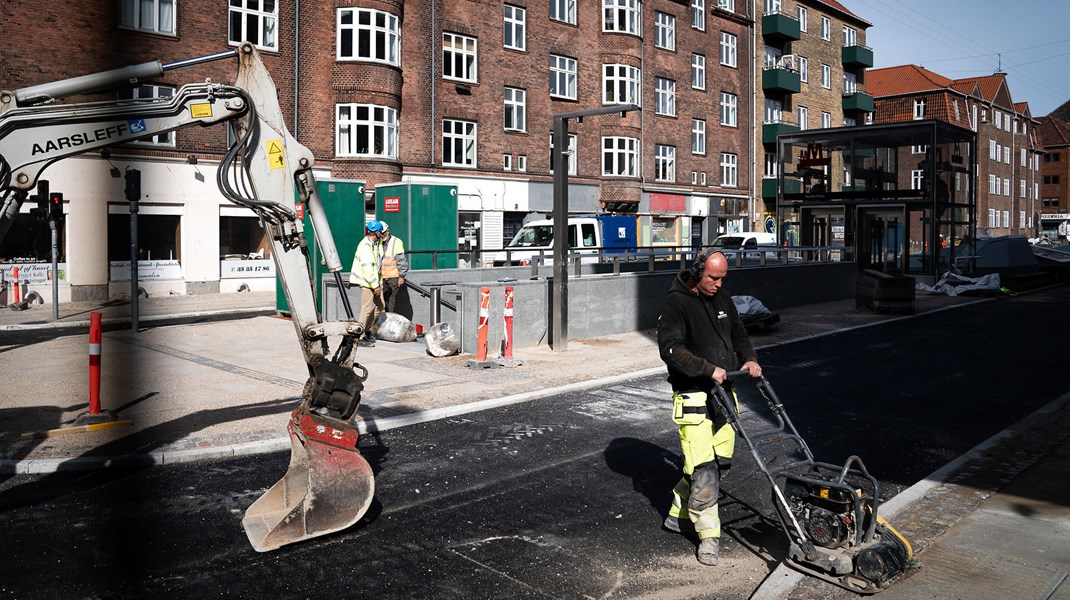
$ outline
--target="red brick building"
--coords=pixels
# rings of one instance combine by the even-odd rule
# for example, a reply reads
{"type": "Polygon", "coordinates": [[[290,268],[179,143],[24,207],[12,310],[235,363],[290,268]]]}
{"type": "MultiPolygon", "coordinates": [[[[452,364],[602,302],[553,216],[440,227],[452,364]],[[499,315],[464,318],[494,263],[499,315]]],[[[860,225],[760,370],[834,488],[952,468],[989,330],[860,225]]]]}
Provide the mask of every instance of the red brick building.
{"type": "Polygon", "coordinates": [[[1064,104],[1048,115],[1038,119],[1040,124],[1039,129],[1044,152],[1040,173],[1041,177],[1040,190],[1039,226],[1035,234],[1059,244],[1070,238],[1070,119],[1070,102],[1064,104]]]}

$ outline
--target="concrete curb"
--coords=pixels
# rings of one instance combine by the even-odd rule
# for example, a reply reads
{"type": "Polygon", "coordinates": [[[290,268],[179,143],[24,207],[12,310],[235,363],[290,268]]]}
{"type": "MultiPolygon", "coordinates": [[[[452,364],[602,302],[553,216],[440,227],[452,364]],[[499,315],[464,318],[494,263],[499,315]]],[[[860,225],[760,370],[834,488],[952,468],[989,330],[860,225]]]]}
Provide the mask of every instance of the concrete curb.
{"type": "MultiPolygon", "coordinates": [[[[272,313],[276,310],[274,306],[263,306],[250,308],[228,309],[159,315],[146,315],[137,317],[139,322],[156,322],[236,315],[243,315],[256,316],[272,313]]],[[[60,330],[71,329],[88,329],[90,325],[90,320],[81,320],[77,321],[63,321],[44,323],[35,323],[8,325],[0,325],[0,332],[60,330]]],[[[110,317],[102,320],[102,325],[127,324],[131,322],[128,317],[110,317]]]]}
{"type": "MultiPolygon", "coordinates": [[[[1070,393],[1069,391],[1016,423],[987,439],[959,457],[938,469],[925,478],[881,505],[878,510],[881,516],[892,521],[896,515],[925,496],[934,489],[947,483],[953,475],[965,465],[980,458],[990,449],[1006,438],[1018,436],[1070,405],[1070,393]]],[[[779,600],[784,597],[807,576],[789,567],[782,561],[751,596],[749,600],[779,600]]]]}

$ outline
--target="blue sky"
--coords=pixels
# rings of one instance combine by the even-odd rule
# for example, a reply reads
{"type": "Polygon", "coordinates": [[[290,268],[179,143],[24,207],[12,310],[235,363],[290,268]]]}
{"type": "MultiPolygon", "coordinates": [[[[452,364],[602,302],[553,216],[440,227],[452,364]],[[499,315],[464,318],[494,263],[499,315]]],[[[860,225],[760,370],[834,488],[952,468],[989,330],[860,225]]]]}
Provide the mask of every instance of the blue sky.
{"type": "Polygon", "coordinates": [[[1010,92],[1015,102],[1027,101],[1034,117],[1043,116],[1070,99],[1070,0],[862,0],[840,0],[853,12],[874,25],[867,30],[866,44],[873,49],[875,68],[909,64],[917,64],[944,76],[954,79],[992,74],[1001,66],[1007,75],[1010,92]]]}

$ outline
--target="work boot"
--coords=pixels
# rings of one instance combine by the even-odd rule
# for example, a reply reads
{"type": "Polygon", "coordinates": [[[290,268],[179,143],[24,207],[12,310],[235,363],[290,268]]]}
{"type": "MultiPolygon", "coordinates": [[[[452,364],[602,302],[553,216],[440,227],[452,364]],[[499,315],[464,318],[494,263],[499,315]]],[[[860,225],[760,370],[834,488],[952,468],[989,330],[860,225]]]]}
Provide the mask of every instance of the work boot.
{"type": "Polygon", "coordinates": [[[681,533],[681,527],[679,519],[680,518],[669,515],[665,519],[663,523],[663,528],[669,531],[677,533],[681,533]]]}
{"type": "Polygon", "coordinates": [[[718,563],[719,547],[719,537],[702,538],[697,550],[697,560],[702,564],[710,566],[714,566],[718,563]]]}
{"type": "Polygon", "coordinates": [[[363,347],[375,347],[375,338],[372,336],[365,336],[358,342],[358,346],[363,347]]]}

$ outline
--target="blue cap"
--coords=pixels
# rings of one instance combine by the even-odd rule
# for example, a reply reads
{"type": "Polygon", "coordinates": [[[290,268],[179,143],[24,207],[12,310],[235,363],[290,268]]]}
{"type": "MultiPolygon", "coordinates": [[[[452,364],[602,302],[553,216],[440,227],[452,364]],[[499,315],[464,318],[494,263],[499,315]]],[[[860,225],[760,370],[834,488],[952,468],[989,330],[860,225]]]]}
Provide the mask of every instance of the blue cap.
{"type": "Polygon", "coordinates": [[[371,232],[379,232],[383,230],[381,222],[376,220],[372,220],[366,224],[366,229],[371,232]]]}

